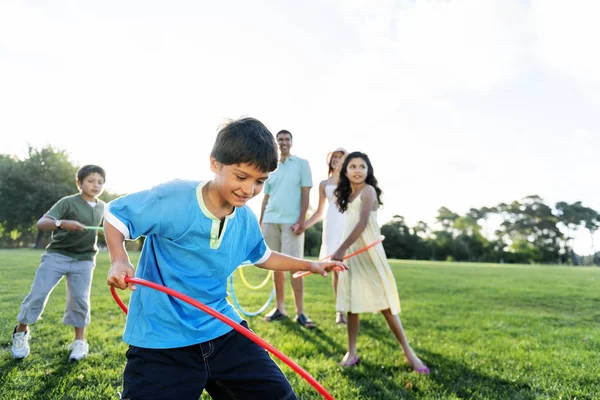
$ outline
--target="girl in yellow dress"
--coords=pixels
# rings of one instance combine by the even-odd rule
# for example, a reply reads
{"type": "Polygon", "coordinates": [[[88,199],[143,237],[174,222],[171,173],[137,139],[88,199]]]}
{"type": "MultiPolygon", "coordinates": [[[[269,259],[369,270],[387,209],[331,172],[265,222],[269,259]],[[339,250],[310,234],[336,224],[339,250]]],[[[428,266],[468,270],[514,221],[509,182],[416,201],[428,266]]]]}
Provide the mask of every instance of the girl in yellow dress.
{"type": "MultiPolygon", "coordinates": [[[[359,314],[367,312],[381,312],[385,318],[388,325],[401,346],[406,360],[417,373],[428,374],[430,370],[414,353],[408,342],[399,317],[400,303],[396,283],[381,243],[379,244],[349,259],[348,263],[349,271],[339,275],[337,301],[336,306],[338,311],[347,312],[348,350],[340,363],[341,367],[350,367],[358,364],[360,360],[357,354],[357,340],[359,328],[359,314]]],[[[347,252],[352,253],[367,246],[380,238],[380,230],[377,220],[377,210],[381,204],[381,190],[378,186],[370,160],[366,154],[359,152],[353,152],[348,155],[343,163],[339,181],[335,193],[340,212],[345,213],[344,240],[332,257],[332,260],[342,260],[347,252]]]]}

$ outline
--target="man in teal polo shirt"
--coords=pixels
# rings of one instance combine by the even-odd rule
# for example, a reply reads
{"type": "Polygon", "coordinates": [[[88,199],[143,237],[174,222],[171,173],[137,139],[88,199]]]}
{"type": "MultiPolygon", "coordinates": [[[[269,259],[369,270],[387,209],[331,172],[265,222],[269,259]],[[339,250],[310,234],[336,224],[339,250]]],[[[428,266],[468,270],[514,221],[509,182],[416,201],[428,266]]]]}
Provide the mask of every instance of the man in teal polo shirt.
{"type": "MultiPolygon", "coordinates": [[[[290,152],[293,142],[292,134],[286,130],[282,130],[277,133],[276,138],[280,152],[280,158],[277,170],[272,173],[265,185],[265,193],[261,209],[260,221],[264,237],[269,248],[275,251],[299,258],[303,257],[305,220],[309,204],[309,195],[312,184],[312,177],[309,163],[304,159],[294,156],[290,152]]],[[[285,283],[285,273],[274,271],[274,284],[276,292],[276,307],[264,319],[269,322],[287,317],[284,301],[285,283]]],[[[296,321],[301,325],[307,328],[315,328],[314,323],[304,314],[303,283],[303,278],[293,279],[290,274],[296,308],[296,321]]]]}

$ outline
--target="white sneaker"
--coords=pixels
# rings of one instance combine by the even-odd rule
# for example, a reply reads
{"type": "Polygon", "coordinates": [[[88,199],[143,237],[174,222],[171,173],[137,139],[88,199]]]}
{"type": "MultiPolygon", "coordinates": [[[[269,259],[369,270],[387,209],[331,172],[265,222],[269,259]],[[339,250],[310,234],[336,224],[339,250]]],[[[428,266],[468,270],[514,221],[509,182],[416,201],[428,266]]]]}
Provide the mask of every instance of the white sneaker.
{"type": "Polygon", "coordinates": [[[15,327],[15,332],[12,336],[12,343],[11,350],[13,359],[22,359],[26,357],[30,354],[30,349],[28,341],[30,337],[28,329],[26,332],[17,332],[15,327]]]}
{"type": "Polygon", "coordinates": [[[88,343],[84,340],[80,340],[76,339],[70,346],[72,350],[68,360],[74,361],[78,361],[82,359],[88,355],[89,349],[88,343]]]}

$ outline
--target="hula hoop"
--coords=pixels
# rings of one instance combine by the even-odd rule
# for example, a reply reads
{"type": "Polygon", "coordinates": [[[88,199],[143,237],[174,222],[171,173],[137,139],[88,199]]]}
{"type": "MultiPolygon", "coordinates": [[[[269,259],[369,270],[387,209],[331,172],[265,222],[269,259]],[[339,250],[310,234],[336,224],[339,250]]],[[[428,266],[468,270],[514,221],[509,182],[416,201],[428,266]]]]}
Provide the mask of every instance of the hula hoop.
{"type": "Polygon", "coordinates": [[[85,226],[83,227],[87,230],[89,230],[104,231],[104,228],[103,227],[95,226],[85,226]]]}
{"type": "MultiPolygon", "coordinates": [[[[344,260],[348,259],[361,253],[369,249],[382,242],[382,241],[386,238],[382,235],[380,239],[368,245],[363,248],[348,255],[344,257],[344,260]]],[[[313,273],[309,271],[300,271],[293,274],[293,278],[297,278],[305,276],[306,276],[313,273]]],[[[328,256],[323,258],[318,261],[322,261],[331,257],[331,255],[328,256]]]]}
{"type": "Polygon", "coordinates": [[[240,312],[246,316],[251,317],[256,316],[260,314],[265,311],[272,301],[275,295],[275,287],[272,291],[268,300],[258,311],[254,312],[250,312],[243,309],[239,303],[235,294],[233,280],[233,273],[229,278],[230,292],[234,305],[240,312]]]}
{"type": "MultiPolygon", "coordinates": [[[[334,397],[307,372],[301,367],[280,351],[258,336],[226,316],[188,296],[166,287],[143,279],[126,277],[124,281],[149,287],[167,294],[179,299],[205,312],[230,326],[234,329],[277,357],[289,366],[311,385],[325,398],[329,400],[334,400],[334,397]]],[[[110,290],[113,297],[122,310],[127,314],[128,310],[117,294],[115,288],[111,286],[110,290]]]]}
{"type": "Polygon", "coordinates": [[[272,276],[273,272],[273,270],[269,270],[267,276],[264,281],[260,284],[255,286],[250,284],[249,284],[244,275],[243,270],[243,266],[242,268],[238,268],[240,275],[241,278],[243,282],[248,288],[256,290],[260,289],[266,285],[270,280],[272,276]]]}

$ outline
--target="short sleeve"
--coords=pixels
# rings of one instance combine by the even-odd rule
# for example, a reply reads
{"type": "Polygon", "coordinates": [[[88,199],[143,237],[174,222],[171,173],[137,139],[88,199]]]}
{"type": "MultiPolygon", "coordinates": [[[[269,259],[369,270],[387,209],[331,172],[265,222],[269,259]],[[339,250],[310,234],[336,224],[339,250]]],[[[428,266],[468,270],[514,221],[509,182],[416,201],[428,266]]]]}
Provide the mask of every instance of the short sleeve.
{"type": "Polygon", "coordinates": [[[267,179],[265,183],[264,190],[264,194],[266,195],[270,195],[271,191],[271,180],[269,179],[267,179]]]}
{"type": "Polygon", "coordinates": [[[143,236],[159,233],[162,214],[160,199],[156,192],[156,188],[151,190],[143,191],[124,196],[110,202],[105,209],[104,219],[115,227],[124,235],[125,239],[134,239],[143,236]]]}
{"type": "Polygon", "coordinates": [[[248,210],[247,227],[248,231],[247,250],[247,254],[246,260],[252,264],[262,264],[269,258],[272,252],[271,251],[266,244],[255,215],[248,210]]]}
{"type": "Polygon", "coordinates": [[[48,212],[47,211],[45,215],[55,219],[57,220],[65,218],[65,217],[68,213],[69,204],[66,200],[66,198],[62,198],[52,206],[48,212]]]}
{"type": "Polygon", "coordinates": [[[301,183],[301,187],[312,187],[313,185],[312,176],[310,167],[309,163],[305,160],[303,160],[302,173],[301,183]]]}

